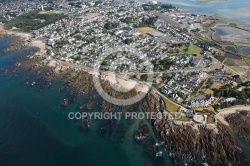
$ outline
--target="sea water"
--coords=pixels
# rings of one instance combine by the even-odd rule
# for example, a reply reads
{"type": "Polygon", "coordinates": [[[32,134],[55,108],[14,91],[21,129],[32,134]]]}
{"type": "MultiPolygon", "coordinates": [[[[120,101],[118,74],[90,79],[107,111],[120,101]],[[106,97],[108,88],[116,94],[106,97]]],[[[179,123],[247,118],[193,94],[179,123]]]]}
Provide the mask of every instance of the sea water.
{"type": "MultiPolygon", "coordinates": [[[[92,121],[90,128],[83,130],[81,123],[68,119],[68,113],[79,111],[79,106],[84,103],[90,100],[90,94],[78,98],[75,102],[64,108],[59,104],[65,98],[65,94],[59,91],[61,83],[60,80],[52,81],[51,86],[47,87],[39,85],[33,86],[29,85],[35,78],[26,78],[28,75],[27,71],[20,70],[12,74],[10,69],[8,75],[0,74],[0,166],[95,166],[148,166],[173,165],[167,154],[163,148],[163,158],[155,158],[155,151],[148,147],[150,141],[154,144],[158,140],[151,128],[150,131],[152,136],[144,141],[138,142],[134,141],[134,134],[141,122],[137,120],[130,120],[110,121],[100,120],[92,121]],[[105,134],[99,131],[103,127],[107,128],[105,134]],[[121,143],[121,134],[125,139],[121,143]]],[[[0,69],[11,68],[15,58],[20,56],[30,49],[26,48],[12,53],[0,53],[0,69]]],[[[4,49],[11,40],[9,39],[0,39],[0,52],[4,49]]],[[[101,98],[97,97],[92,111],[100,111],[101,98]]],[[[144,121],[149,125],[151,123],[144,121]]]]}

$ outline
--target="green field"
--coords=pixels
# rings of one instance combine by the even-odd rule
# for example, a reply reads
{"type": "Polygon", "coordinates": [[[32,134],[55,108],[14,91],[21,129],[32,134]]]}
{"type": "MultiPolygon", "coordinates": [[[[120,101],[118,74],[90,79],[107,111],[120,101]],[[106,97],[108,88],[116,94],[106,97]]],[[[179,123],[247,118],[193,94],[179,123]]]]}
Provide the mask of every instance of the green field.
{"type": "Polygon", "coordinates": [[[163,100],[166,106],[166,110],[170,112],[177,112],[180,108],[180,106],[175,103],[163,95],[159,94],[163,100]]]}
{"type": "Polygon", "coordinates": [[[215,119],[213,115],[208,115],[207,118],[207,123],[215,123],[215,119]]]}
{"type": "Polygon", "coordinates": [[[201,56],[199,48],[198,48],[192,44],[191,44],[187,47],[186,45],[182,45],[180,48],[180,52],[183,53],[187,53],[192,55],[195,54],[199,56],[201,56]]]}
{"type": "Polygon", "coordinates": [[[56,13],[55,11],[47,13],[41,13],[38,11],[32,11],[32,12],[18,16],[11,20],[5,23],[5,27],[6,29],[17,28],[22,31],[26,32],[30,32],[30,31],[39,29],[43,27],[53,23],[66,17],[68,16],[64,13],[56,13]]]}
{"type": "Polygon", "coordinates": [[[180,116],[182,117],[178,120],[182,121],[187,122],[191,120],[191,119],[185,116],[180,116]]]}

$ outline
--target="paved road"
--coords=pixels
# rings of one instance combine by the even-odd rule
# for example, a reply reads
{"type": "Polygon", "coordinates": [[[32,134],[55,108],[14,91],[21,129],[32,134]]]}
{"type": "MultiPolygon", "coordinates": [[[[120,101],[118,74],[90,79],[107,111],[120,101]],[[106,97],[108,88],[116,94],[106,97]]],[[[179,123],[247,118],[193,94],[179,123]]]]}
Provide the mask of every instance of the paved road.
{"type": "Polygon", "coordinates": [[[163,74],[172,73],[185,72],[183,73],[188,72],[190,72],[199,70],[208,72],[209,70],[210,72],[210,68],[184,68],[186,69],[174,70],[168,70],[159,72],[155,72],[139,73],[135,73],[131,72],[127,73],[118,73],[121,74],[125,74],[132,75],[136,74],[136,75],[151,74],[163,74]]]}
{"type": "Polygon", "coordinates": [[[163,14],[156,11],[153,11],[153,15],[154,14],[159,17],[159,18],[163,20],[167,23],[180,30],[182,30],[182,29],[179,23],[173,20],[169,17],[163,14]]]}

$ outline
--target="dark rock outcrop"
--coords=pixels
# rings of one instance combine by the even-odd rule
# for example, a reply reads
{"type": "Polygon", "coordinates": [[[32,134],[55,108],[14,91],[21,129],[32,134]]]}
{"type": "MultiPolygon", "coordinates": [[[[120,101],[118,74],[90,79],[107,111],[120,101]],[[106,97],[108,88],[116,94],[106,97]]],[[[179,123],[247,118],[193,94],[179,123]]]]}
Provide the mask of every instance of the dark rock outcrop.
{"type": "Polygon", "coordinates": [[[247,140],[250,140],[250,111],[246,111],[242,110],[244,111],[239,111],[236,113],[231,114],[225,117],[225,119],[230,125],[230,126],[233,130],[235,132],[241,137],[247,140]]]}
{"type": "Polygon", "coordinates": [[[149,136],[150,135],[148,126],[145,124],[140,124],[138,131],[135,133],[135,140],[138,141],[143,140],[149,136]]]}
{"type": "MultiPolygon", "coordinates": [[[[191,124],[177,124],[174,120],[170,119],[166,119],[162,119],[152,120],[152,123],[156,131],[159,135],[164,141],[167,148],[170,152],[171,156],[176,164],[179,160],[184,163],[198,164],[201,162],[207,163],[210,165],[246,165],[246,160],[243,159],[244,155],[238,146],[236,141],[226,128],[222,123],[218,122],[217,127],[217,131],[208,127],[204,125],[191,124]]],[[[147,95],[143,103],[144,110],[150,112],[155,111],[162,112],[164,109],[161,104],[161,98],[152,92],[147,95]]]]}

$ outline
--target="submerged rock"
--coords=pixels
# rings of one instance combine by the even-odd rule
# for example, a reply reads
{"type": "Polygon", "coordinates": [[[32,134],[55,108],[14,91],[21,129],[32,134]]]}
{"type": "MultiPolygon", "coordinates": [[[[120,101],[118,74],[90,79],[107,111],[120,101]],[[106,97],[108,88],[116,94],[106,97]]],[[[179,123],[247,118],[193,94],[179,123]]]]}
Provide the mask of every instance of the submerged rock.
{"type": "Polygon", "coordinates": [[[18,50],[19,50],[24,47],[26,46],[26,42],[24,41],[25,39],[19,36],[13,34],[9,34],[0,32],[0,38],[8,38],[15,39],[6,47],[8,48],[5,48],[4,52],[12,52],[18,50]]]}
{"type": "Polygon", "coordinates": [[[65,107],[68,106],[69,102],[68,99],[64,99],[62,103],[61,101],[61,106],[65,107]]]}
{"type": "Polygon", "coordinates": [[[149,127],[145,124],[140,124],[138,131],[135,133],[135,140],[138,141],[143,140],[149,136],[150,135],[149,131],[149,127]]]}

